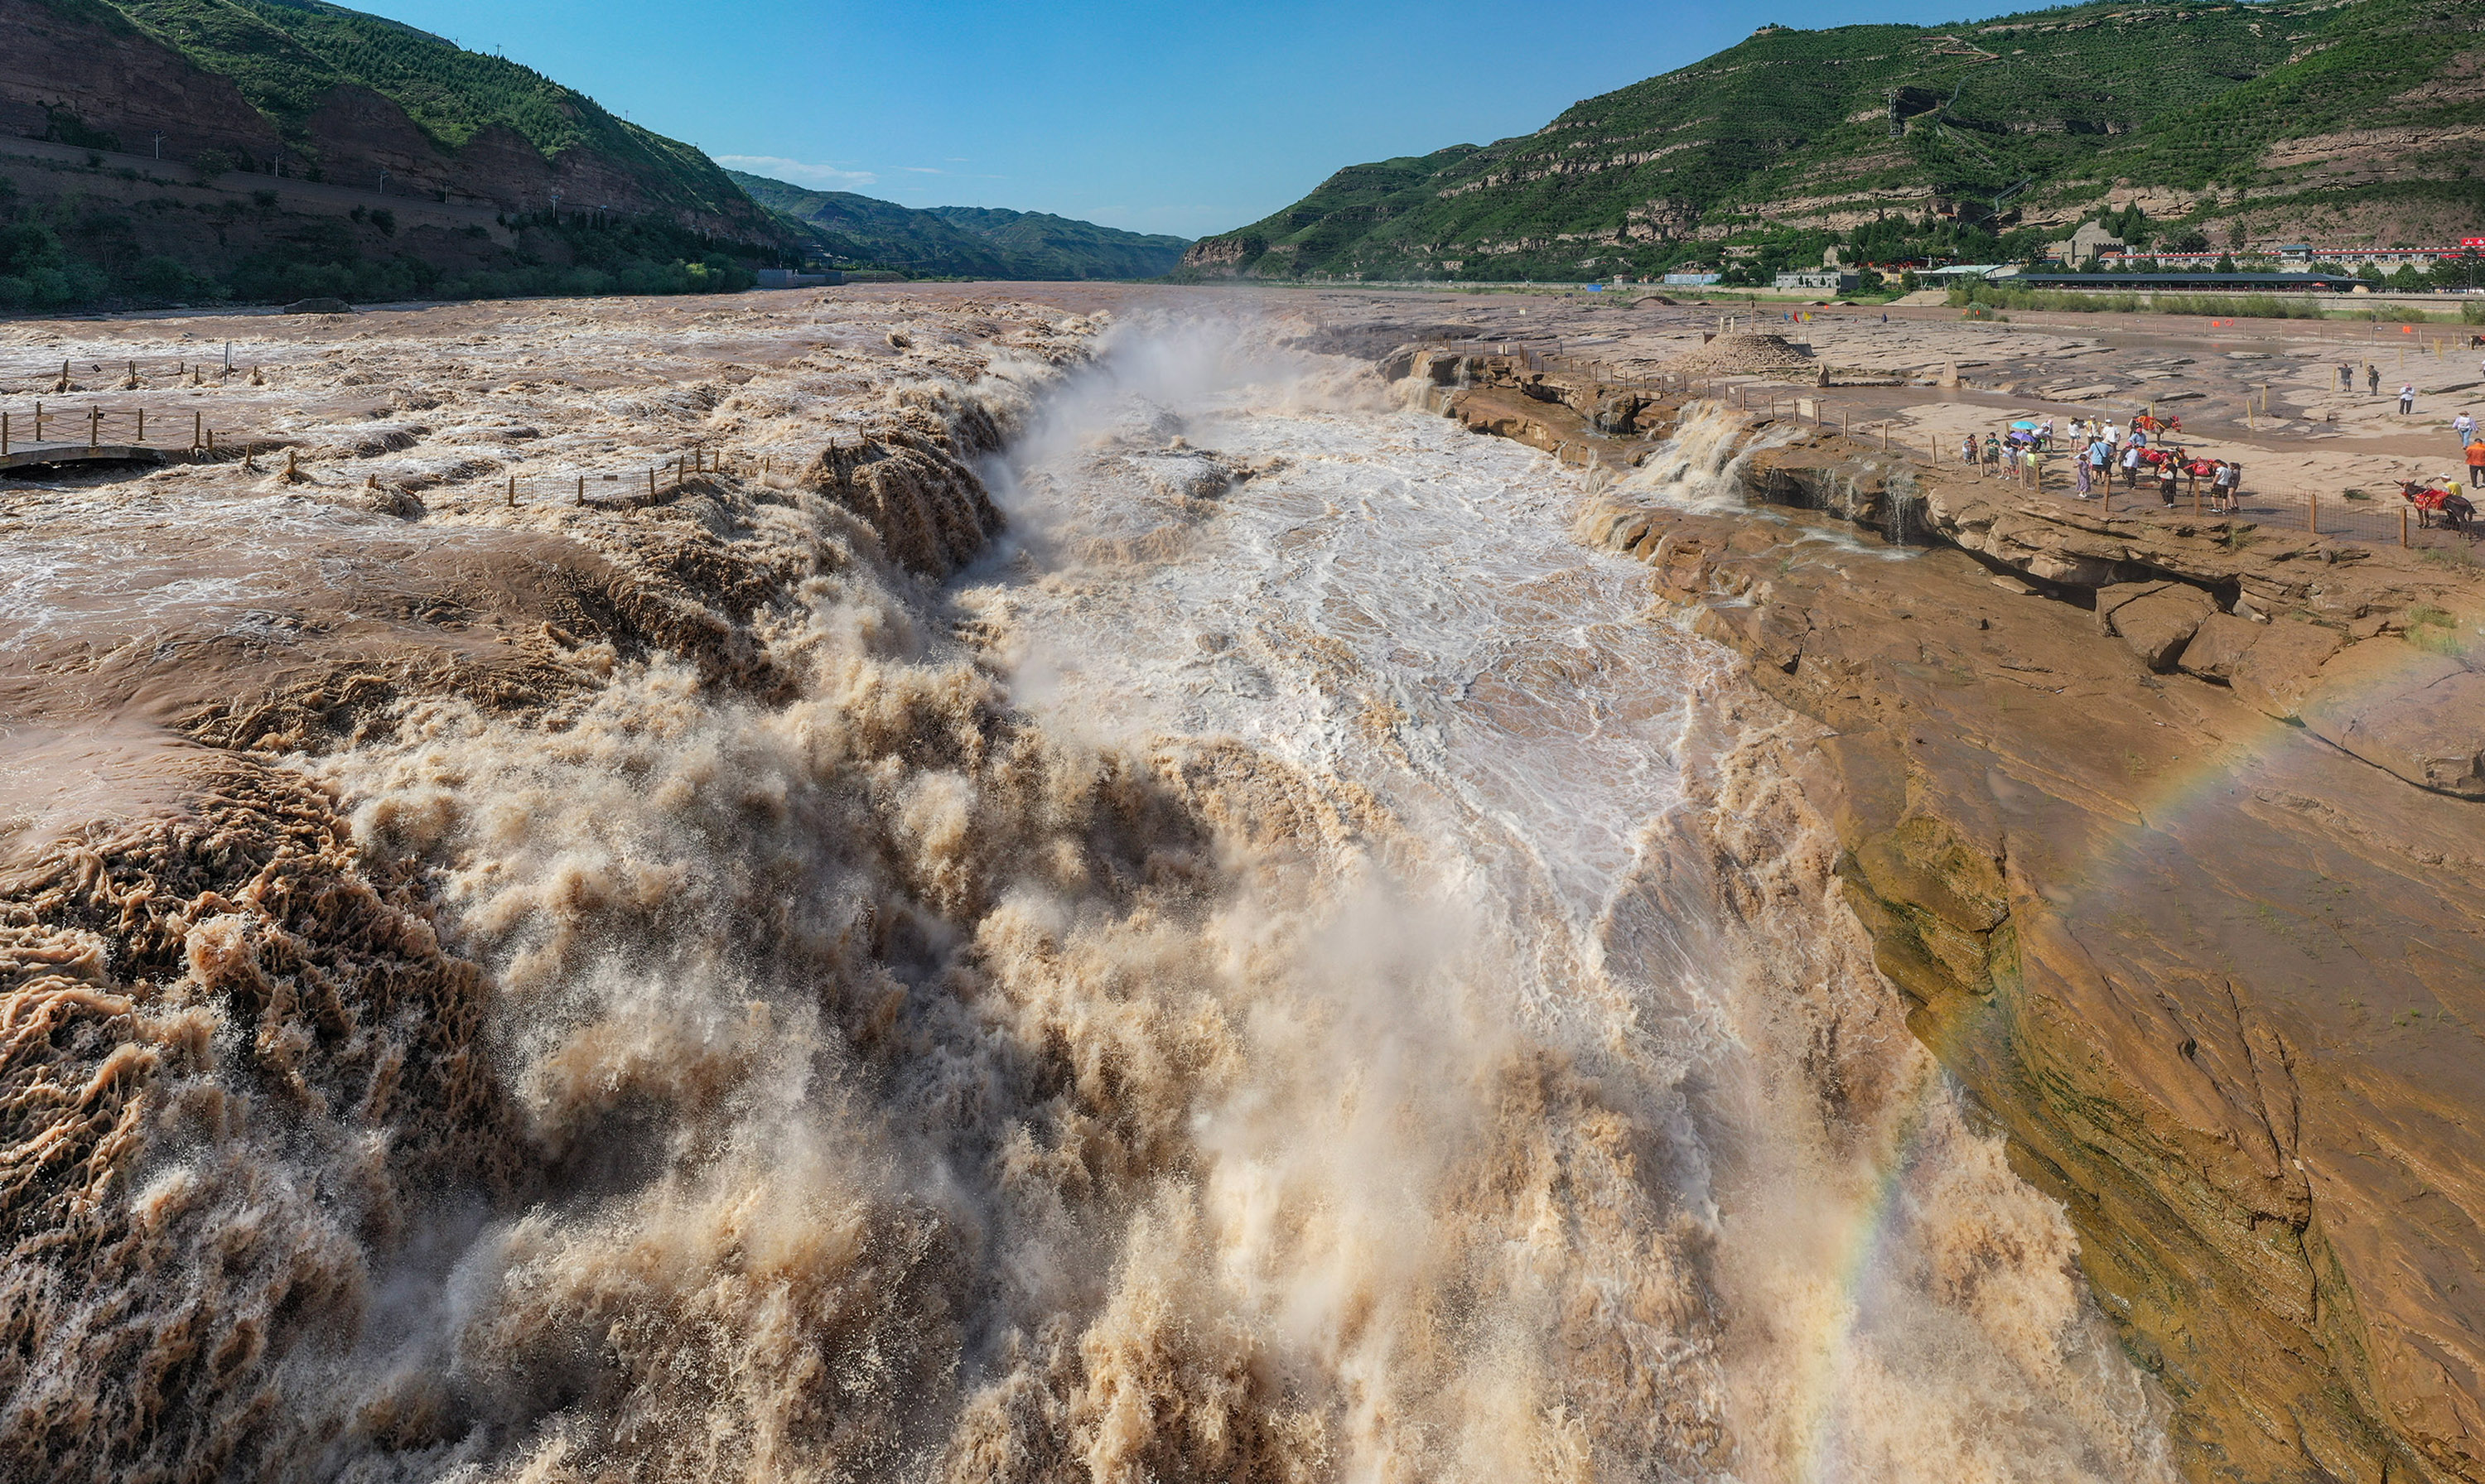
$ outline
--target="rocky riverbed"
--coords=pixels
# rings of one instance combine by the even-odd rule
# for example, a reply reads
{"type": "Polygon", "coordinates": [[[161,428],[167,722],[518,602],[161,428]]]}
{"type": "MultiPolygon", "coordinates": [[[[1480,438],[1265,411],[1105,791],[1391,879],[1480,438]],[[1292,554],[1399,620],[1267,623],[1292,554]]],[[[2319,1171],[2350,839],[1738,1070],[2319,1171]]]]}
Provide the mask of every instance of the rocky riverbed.
{"type": "MultiPolygon", "coordinates": [[[[2390,552],[2339,563],[2312,543],[2273,543],[2247,559],[2207,528],[2021,518],[1964,480],[1921,494],[1930,525],[1952,538],[1898,559],[1837,540],[1844,521],[1802,508],[1731,517],[1687,511],[1625,485],[1582,511],[1581,538],[1643,557],[1696,628],[1751,657],[1755,683],[1825,727],[1814,753],[1816,796],[1836,799],[1847,894],[1922,1037],[2012,1133],[2017,1167],[2068,1203],[2083,1233],[2082,1264],[2148,1364],[2174,1394],[2191,1473],[2217,1478],[2475,1476],[2476,1188],[2462,1111],[2485,1092],[2465,1048],[2485,1007],[2485,859],[2476,843],[2485,731],[2485,591],[2469,576],[2390,552]],[[2047,581],[2013,578],[2069,548],[2081,560],[2047,581]]],[[[1826,506],[1873,455],[1836,441],[1756,456],[1752,485],[1826,506]]]]}
{"type": "MultiPolygon", "coordinates": [[[[327,1458],[404,1476],[791,1475],[908,1466],[956,1479],[1145,1470],[1315,1477],[1352,1462],[1448,1476],[1571,1475],[1631,1459],[1789,1480],[1829,1465],[2001,1478],[2143,1478],[2162,1468],[2151,1396],[2195,1479],[2480,1479],[2473,1024],[2485,987],[2484,587],[2462,547],[2404,552],[2247,521],[2077,507],[1894,453],[1768,401],[1647,390],[1723,312],[1547,298],[952,285],[743,296],[14,325],[0,345],[0,385],[66,412],[143,398],[249,436],[258,455],[22,476],[1,486],[0,770],[0,1217],[11,1251],[0,1455],[24,1476],[207,1478],[327,1458]],[[1224,328],[1145,341],[1108,397],[1087,379],[1114,325],[1151,317],[1224,328]],[[1370,863],[1466,908],[1410,943],[1370,863]],[[1815,1291],[1851,1229],[1877,1252],[1847,1295],[1815,1291]],[[2127,1364],[2063,1277],[2071,1241],[2127,1364]],[[1899,1016],[1972,1100],[1915,1066],[1899,1016]],[[1411,1020],[1347,990],[1390,984],[1411,1020]]],[[[2150,379],[2183,326],[2004,326],[1830,313],[1780,333],[1866,387],[1806,390],[1927,428],[2013,410],[2047,367],[2128,388],[2198,383],[2187,422],[2243,445],[2269,480],[2422,460],[2424,431],[2359,418],[2259,426],[2259,383],[2307,381],[2336,349],[2281,330],[2150,379]]]]}
{"type": "MultiPolygon", "coordinates": [[[[2150,1368],[2174,1394],[2187,1472],[2205,1478],[2477,1476],[2477,1186],[2462,1111],[2485,1093],[2469,1056],[2484,998],[2485,581],[2465,540],[2418,553],[2216,514],[2074,503],[1822,427],[1823,419],[1656,395],[1598,374],[1541,374],[1517,360],[1421,352],[1406,362],[1461,420],[1592,467],[1580,538],[1649,562],[1660,595],[1700,631],[1750,657],[1754,683],[1826,728],[1808,755],[1816,797],[1836,800],[1847,894],[1922,1037],[2012,1133],[2017,1167],[2067,1202],[2084,1234],[2083,1265],[2150,1368]]],[[[2270,476],[2309,487],[2315,458],[2262,446],[2270,476]]]]}

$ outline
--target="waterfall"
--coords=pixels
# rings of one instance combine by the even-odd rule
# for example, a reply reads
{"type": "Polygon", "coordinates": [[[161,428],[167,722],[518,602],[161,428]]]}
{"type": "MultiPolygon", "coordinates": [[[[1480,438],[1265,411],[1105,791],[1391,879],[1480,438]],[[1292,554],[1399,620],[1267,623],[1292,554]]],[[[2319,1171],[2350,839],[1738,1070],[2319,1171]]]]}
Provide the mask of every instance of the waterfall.
{"type": "MultiPolygon", "coordinates": [[[[1124,325],[1103,362],[1057,382],[977,468],[926,461],[922,492],[718,480],[699,554],[778,584],[735,640],[750,687],[717,686],[685,655],[581,648],[543,705],[442,688],[403,700],[393,727],[322,757],[237,762],[219,797],[277,797],[295,835],[264,842],[229,829],[139,860],[169,881],[205,851],[261,850],[282,930],[230,913],[175,929],[164,978],[190,998],[133,1005],[76,979],[98,960],[73,932],[38,944],[63,1016],[116,1016],[153,1035],[186,1151],[146,1168],[130,1241],[75,1255],[115,1285],[85,1308],[56,1268],[11,1278],[42,1351],[15,1379],[16,1435],[60,1438],[46,1456],[171,1478],[995,1480],[2170,1480],[2151,1393],[2084,1298],[2062,1212],[2017,1177],[1917,1043],[1839,894],[1835,837],[1793,781],[1812,733],[1747,686],[1729,653],[1647,613],[1646,569],[1571,544],[1577,480],[1535,452],[1429,417],[1355,364],[1283,352],[1238,325],[1188,318],[1124,325]],[[997,544],[905,542],[873,522],[986,514],[997,544]],[[339,1018],[347,989],[389,1013],[339,1018]]],[[[1712,405],[1623,486],[1687,505],[1726,501],[1756,444],[1712,405]]],[[[112,883],[111,912],[149,910],[127,878],[64,856],[62,892],[112,883]]],[[[974,424],[993,385],[912,413],[974,424]]]]}

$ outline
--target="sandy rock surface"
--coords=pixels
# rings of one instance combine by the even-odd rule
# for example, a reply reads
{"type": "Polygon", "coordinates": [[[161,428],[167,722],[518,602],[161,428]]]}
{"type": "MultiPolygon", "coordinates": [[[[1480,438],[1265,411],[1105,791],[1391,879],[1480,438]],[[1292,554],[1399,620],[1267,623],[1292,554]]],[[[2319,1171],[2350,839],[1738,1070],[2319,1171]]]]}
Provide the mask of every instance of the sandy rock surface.
{"type": "Polygon", "coordinates": [[[1697,629],[1748,655],[1761,687],[1827,726],[1815,787],[1842,803],[1848,894],[1923,1038],[2009,1128],[2022,1172],[2067,1202],[2083,1233],[2082,1262],[2133,1345],[2174,1394],[2187,1471],[2203,1478],[2481,1476],[2479,1371],[2485,1191],[2461,1112],[2485,1097],[2472,1029],[2485,1014],[2485,792],[2473,780],[2485,748],[2485,585],[2460,563],[2306,543],[2236,546],[2183,521],[2065,516],[1959,472],[1905,484],[1949,539],[1898,561],[1817,538],[1825,510],[1876,530],[1885,508],[1855,495],[1892,469],[1872,448],[1832,437],[1757,456],[1751,482],[1788,503],[1755,519],[1698,514],[1614,488],[1582,509],[1581,538],[1644,559],[1697,629]]]}

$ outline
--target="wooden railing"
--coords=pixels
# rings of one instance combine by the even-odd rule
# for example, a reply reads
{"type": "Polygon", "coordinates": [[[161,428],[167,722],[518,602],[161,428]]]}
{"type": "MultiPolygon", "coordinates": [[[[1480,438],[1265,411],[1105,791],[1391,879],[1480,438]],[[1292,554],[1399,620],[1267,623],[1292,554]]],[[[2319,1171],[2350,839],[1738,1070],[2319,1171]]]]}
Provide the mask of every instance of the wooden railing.
{"type": "Polygon", "coordinates": [[[60,455],[102,455],[106,449],[141,449],[159,454],[175,451],[195,451],[205,455],[248,451],[263,445],[218,429],[206,421],[204,409],[151,409],[141,406],[109,408],[93,404],[67,409],[36,399],[29,408],[0,408],[0,457],[27,455],[38,452],[60,455]]]}

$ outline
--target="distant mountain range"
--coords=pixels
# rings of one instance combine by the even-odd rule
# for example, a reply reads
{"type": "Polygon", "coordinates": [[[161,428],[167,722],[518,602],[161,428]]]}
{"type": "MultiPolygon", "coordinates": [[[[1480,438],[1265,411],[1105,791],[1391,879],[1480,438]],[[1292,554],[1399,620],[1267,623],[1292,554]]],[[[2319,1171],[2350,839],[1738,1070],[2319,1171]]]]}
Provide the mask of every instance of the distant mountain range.
{"type": "Polygon", "coordinates": [[[1029,280],[1139,279],[1162,276],[1179,266],[1189,239],[1130,232],[1049,214],[978,207],[911,208],[853,193],[817,191],[767,177],[727,170],[727,176],[826,259],[838,266],[895,268],[916,275],[1029,280]]]}
{"type": "Polygon", "coordinates": [[[1531,135],[1346,168],[1285,211],[1194,245],[1186,263],[1197,275],[1563,280],[1766,256],[1812,262],[1835,239],[1880,257],[2008,252],[2136,201],[2147,233],[2166,238],[2428,245],[2485,232],[2485,48],[2477,0],[2285,0],[2258,3],[2080,3],[1954,27],[1862,25],[1809,32],[1765,25],[1740,44],[1688,67],[1577,104],[1531,135]]]}
{"type": "Polygon", "coordinates": [[[524,65],[470,51],[417,28],[318,0],[0,0],[0,313],[153,304],[711,291],[750,285],[754,268],[818,257],[924,276],[1044,279],[1149,278],[1175,269],[1188,243],[1039,214],[962,207],[925,211],[725,172],[693,146],[642,129],[524,65]]]}

